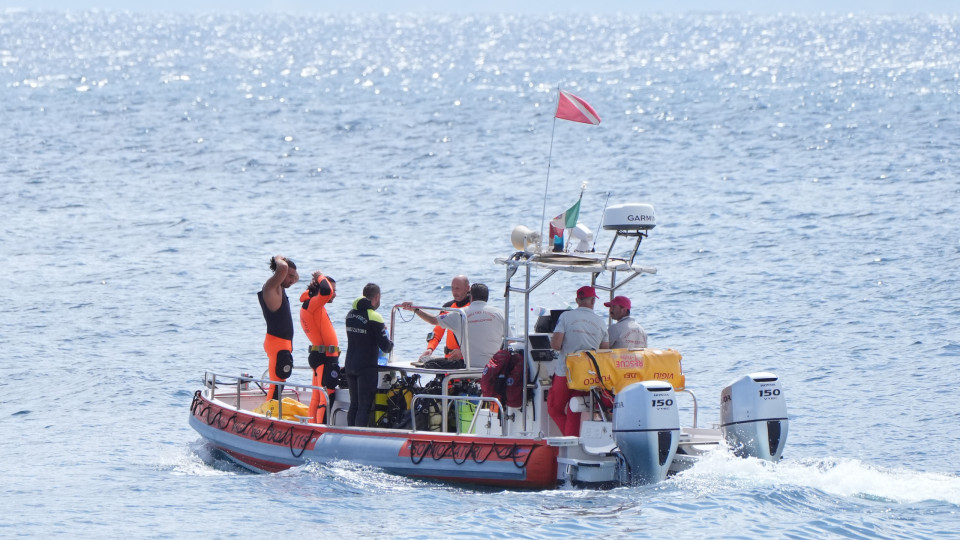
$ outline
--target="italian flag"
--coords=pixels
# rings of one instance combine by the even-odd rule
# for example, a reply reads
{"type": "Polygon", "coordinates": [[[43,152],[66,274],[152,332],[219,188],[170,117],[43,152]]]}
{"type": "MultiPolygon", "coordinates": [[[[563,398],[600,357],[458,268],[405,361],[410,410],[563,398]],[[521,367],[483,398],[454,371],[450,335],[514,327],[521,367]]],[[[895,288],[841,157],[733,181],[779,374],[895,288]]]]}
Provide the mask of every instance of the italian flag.
{"type": "Polygon", "coordinates": [[[551,245],[555,245],[555,237],[560,236],[560,243],[562,244],[563,233],[565,229],[571,229],[575,227],[577,223],[579,214],[581,200],[578,199],[576,203],[564,212],[552,219],[550,223],[549,234],[549,241],[551,245]]]}

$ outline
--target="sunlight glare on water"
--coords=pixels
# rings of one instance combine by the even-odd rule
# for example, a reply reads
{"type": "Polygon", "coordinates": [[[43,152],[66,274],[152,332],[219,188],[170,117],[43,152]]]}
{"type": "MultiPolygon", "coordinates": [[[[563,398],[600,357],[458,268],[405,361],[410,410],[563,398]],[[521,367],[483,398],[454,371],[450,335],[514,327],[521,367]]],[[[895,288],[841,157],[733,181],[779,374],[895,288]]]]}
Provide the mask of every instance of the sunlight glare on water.
{"type": "MultiPolygon", "coordinates": [[[[5,510],[0,516],[0,535],[95,537],[337,536],[681,537],[902,538],[955,536],[960,497],[956,389],[960,384],[960,224],[959,19],[951,15],[757,15],[735,14],[531,16],[159,14],[14,10],[0,12],[0,205],[0,280],[0,326],[5,396],[0,402],[5,510]],[[337,279],[338,297],[328,308],[338,330],[351,302],[370,280],[381,284],[385,307],[407,300],[437,305],[449,299],[449,279],[460,272],[491,286],[491,302],[502,307],[503,266],[493,260],[510,255],[509,231],[521,224],[535,230],[576,201],[586,180],[579,220],[597,234],[596,250],[607,250],[612,234],[599,228],[605,204],[649,202],[658,224],[641,246],[637,261],[658,270],[625,286],[652,346],[677,348],[704,426],[718,421],[720,389],[740,374],[772,370],[782,380],[791,424],[784,461],[773,465],[714,453],[697,466],[657,486],[527,492],[481,489],[408,479],[346,463],[310,464],[270,476],[244,473],[205,446],[186,421],[203,371],[262,373],[264,323],[255,297],[277,252],[294,258],[305,276],[317,268],[337,279]],[[589,101],[603,120],[599,127],[553,120],[558,85],[589,101]]],[[[583,278],[566,276],[536,294],[534,310],[568,306],[583,278]]],[[[398,355],[420,354],[428,325],[407,319],[395,328],[398,355]]],[[[294,337],[295,363],[305,366],[304,335],[294,337]]]]}

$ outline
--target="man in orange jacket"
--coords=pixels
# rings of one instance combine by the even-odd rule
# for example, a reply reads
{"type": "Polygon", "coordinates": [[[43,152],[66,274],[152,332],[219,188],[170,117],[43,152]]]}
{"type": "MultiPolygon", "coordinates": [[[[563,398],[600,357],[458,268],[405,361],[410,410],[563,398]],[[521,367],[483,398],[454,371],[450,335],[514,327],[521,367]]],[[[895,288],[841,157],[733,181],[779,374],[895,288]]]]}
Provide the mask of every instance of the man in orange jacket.
{"type": "Polygon", "coordinates": [[[313,373],[312,386],[324,386],[327,390],[327,395],[323,395],[320,390],[313,389],[309,410],[311,419],[321,424],[329,407],[339,379],[339,369],[338,360],[340,353],[337,334],[327,312],[326,305],[336,297],[336,281],[318,271],[312,274],[312,279],[307,289],[300,296],[301,305],[300,318],[301,325],[310,342],[308,361],[313,373]]]}
{"type": "MultiPolygon", "coordinates": [[[[469,279],[464,275],[458,275],[453,278],[451,282],[451,293],[454,299],[442,305],[443,307],[464,308],[470,304],[471,300],[469,279]]],[[[438,347],[443,339],[446,330],[441,326],[438,325],[434,328],[432,337],[428,342],[428,346],[425,352],[420,356],[423,358],[429,358],[438,347]]],[[[460,349],[460,345],[457,341],[453,331],[446,333],[446,338],[444,352],[444,357],[450,357],[451,353],[460,349]]]]}

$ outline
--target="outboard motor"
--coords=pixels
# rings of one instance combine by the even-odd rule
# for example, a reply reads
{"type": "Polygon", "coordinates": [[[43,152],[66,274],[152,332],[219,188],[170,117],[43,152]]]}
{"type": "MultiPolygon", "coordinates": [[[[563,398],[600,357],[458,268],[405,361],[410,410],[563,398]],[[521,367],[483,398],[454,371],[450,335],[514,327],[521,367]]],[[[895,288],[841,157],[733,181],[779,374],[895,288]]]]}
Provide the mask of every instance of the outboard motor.
{"type": "Polygon", "coordinates": [[[721,391],[721,431],[736,455],[743,457],[756,457],[772,461],[780,460],[786,440],[788,429],[786,404],[778,377],[771,373],[762,372],[746,375],[736,380],[721,391]]]}
{"type": "Polygon", "coordinates": [[[680,426],[678,409],[673,388],[670,384],[662,381],[643,381],[629,386],[616,395],[613,416],[613,436],[629,469],[631,481],[641,483],[654,483],[662,481],[666,476],[678,446],[680,426]]]}

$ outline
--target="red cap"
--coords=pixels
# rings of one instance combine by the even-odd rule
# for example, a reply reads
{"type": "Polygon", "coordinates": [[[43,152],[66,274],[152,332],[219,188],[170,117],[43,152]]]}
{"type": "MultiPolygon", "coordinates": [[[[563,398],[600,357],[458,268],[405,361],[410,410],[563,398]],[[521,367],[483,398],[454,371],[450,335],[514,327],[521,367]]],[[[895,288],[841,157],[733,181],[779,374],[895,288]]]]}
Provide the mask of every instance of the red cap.
{"type": "Polygon", "coordinates": [[[603,304],[607,307],[615,306],[619,306],[627,309],[631,309],[631,303],[630,299],[624,296],[617,296],[610,301],[603,304]]]}
{"type": "Polygon", "coordinates": [[[592,297],[594,298],[598,298],[594,287],[587,286],[583,286],[577,290],[577,298],[588,298],[592,297]]]}

